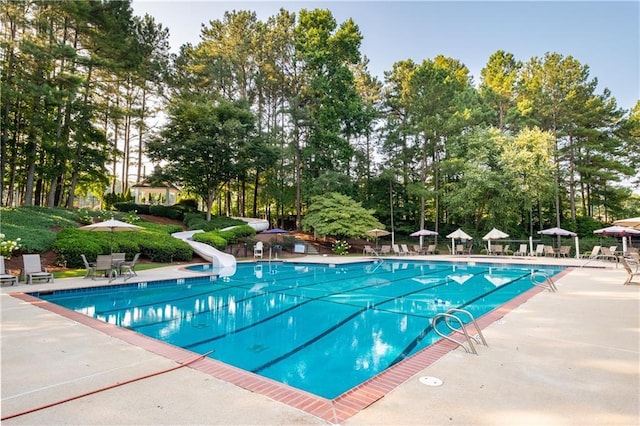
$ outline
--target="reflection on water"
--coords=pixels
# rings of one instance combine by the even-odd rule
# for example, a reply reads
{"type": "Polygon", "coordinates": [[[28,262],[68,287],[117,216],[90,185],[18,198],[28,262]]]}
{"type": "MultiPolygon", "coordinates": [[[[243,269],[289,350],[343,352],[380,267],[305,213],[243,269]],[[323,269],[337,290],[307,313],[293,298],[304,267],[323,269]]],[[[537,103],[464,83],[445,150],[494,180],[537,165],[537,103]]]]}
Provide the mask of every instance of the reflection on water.
{"type": "Polygon", "coordinates": [[[429,345],[437,338],[430,330],[431,317],[455,307],[469,310],[477,317],[530,288],[530,269],[436,262],[402,261],[378,261],[343,265],[292,264],[275,262],[238,264],[233,273],[221,279],[211,281],[212,266],[201,264],[202,279],[184,279],[173,283],[120,286],[109,294],[105,291],[74,293],[57,292],[47,298],[54,302],[94,317],[200,353],[215,351],[211,356],[222,361],[328,398],[332,398],[383,371],[391,365],[429,345]]]}

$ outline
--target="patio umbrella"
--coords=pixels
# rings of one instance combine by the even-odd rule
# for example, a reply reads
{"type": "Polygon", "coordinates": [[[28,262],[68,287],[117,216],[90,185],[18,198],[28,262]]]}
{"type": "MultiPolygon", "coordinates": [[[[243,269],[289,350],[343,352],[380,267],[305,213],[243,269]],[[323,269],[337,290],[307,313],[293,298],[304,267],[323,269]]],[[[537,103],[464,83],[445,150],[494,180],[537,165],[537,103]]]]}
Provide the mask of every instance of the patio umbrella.
{"type": "Polygon", "coordinates": [[[580,256],[579,255],[579,242],[576,233],[557,227],[553,227],[555,228],[550,228],[539,231],[538,230],[538,234],[553,236],[557,236],[558,240],[558,246],[560,245],[560,241],[561,237],[566,236],[575,237],[575,241],[576,257],[580,256]]]}
{"type": "Polygon", "coordinates": [[[376,245],[376,249],[378,245],[378,237],[381,236],[386,236],[390,234],[390,232],[385,230],[374,228],[376,229],[369,230],[365,232],[366,235],[375,237],[376,245]]]}
{"type": "Polygon", "coordinates": [[[420,247],[422,250],[423,244],[423,237],[426,236],[435,236],[439,235],[437,232],[429,230],[423,229],[419,230],[410,234],[411,237],[420,237],[420,247]]]}
{"type": "Polygon", "coordinates": [[[491,240],[496,240],[506,238],[510,237],[509,236],[509,235],[499,230],[494,227],[491,231],[489,231],[486,235],[482,237],[483,240],[488,241],[488,249],[490,253],[491,251],[491,240]]]}
{"type": "Polygon", "coordinates": [[[285,234],[289,232],[285,230],[280,228],[271,228],[273,229],[269,229],[262,232],[264,234],[285,234]]]}
{"type": "Polygon", "coordinates": [[[539,231],[538,230],[538,234],[554,236],[571,236],[573,237],[577,235],[577,234],[571,231],[565,230],[561,228],[555,227],[547,229],[539,231]]]}
{"type": "Polygon", "coordinates": [[[113,232],[132,231],[137,231],[145,228],[139,226],[117,220],[111,218],[109,220],[91,224],[80,227],[77,229],[89,231],[94,231],[111,232],[110,239],[110,251],[113,252],[112,242],[113,240],[113,232]]]}
{"type": "Polygon", "coordinates": [[[466,240],[470,240],[473,238],[467,234],[460,228],[457,229],[457,230],[453,232],[446,236],[446,238],[451,238],[452,240],[452,253],[456,254],[455,253],[455,240],[457,239],[466,240]]]}
{"type": "Polygon", "coordinates": [[[638,229],[640,229],[640,217],[636,217],[634,218],[630,218],[617,220],[612,223],[616,225],[633,228],[638,229]]]}
{"type": "Polygon", "coordinates": [[[288,234],[288,231],[285,230],[280,228],[273,228],[260,232],[263,234],[275,234],[276,236],[276,244],[277,242],[277,236],[280,235],[284,234],[288,234]]]}
{"type": "Polygon", "coordinates": [[[626,237],[636,236],[640,236],[640,230],[628,227],[615,225],[609,227],[593,231],[594,234],[622,238],[623,253],[626,253],[627,249],[627,241],[626,237]]]}
{"type": "MultiPolygon", "coordinates": [[[[280,228],[273,228],[260,232],[263,234],[273,234],[277,235],[275,241],[277,246],[278,240],[278,235],[287,234],[289,232],[285,230],[280,228]]],[[[278,251],[277,248],[275,254],[277,260],[278,251]]]]}

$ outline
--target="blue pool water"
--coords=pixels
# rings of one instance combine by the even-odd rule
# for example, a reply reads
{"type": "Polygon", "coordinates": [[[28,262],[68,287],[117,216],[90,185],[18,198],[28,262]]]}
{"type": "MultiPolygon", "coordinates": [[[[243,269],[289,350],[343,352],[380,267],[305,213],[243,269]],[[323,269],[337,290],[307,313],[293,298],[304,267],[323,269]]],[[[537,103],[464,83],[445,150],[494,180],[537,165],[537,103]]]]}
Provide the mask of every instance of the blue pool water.
{"type": "MultiPolygon", "coordinates": [[[[199,353],[213,352],[210,357],[327,398],[334,398],[438,340],[431,328],[431,318],[454,307],[470,311],[476,318],[531,288],[531,267],[481,264],[387,260],[341,265],[266,262],[239,264],[233,277],[215,279],[211,276],[75,290],[63,290],[33,295],[93,317],[199,353]]],[[[553,275],[563,269],[537,266],[535,270],[553,275]]],[[[191,269],[208,272],[208,265],[199,265],[191,269]]]]}

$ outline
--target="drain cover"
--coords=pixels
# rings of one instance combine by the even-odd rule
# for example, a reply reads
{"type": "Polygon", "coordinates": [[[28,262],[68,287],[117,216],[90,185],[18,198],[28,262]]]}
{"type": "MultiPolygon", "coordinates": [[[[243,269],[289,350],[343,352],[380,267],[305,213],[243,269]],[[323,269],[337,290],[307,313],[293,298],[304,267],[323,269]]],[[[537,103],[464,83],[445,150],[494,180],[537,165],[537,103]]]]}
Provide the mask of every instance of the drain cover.
{"type": "Polygon", "coordinates": [[[423,376],[419,378],[420,383],[421,383],[428,386],[439,386],[443,384],[443,382],[441,379],[434,377],[427,376],[423,376]]]}

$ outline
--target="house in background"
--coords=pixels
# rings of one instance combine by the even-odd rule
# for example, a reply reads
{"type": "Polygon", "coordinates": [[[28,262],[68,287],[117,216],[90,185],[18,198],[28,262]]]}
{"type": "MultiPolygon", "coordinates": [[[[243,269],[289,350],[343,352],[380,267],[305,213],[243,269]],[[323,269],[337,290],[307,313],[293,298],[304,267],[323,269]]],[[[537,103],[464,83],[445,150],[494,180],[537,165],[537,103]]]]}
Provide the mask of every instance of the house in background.
{"type": "Polygon", "coordinates": [[[172,184],[167,182],[152,181],[147,179],[130,187],[131,196],[133,196],[136,204],[164,205],[168,206],[176,204],[180,190],[172,184]]]}

